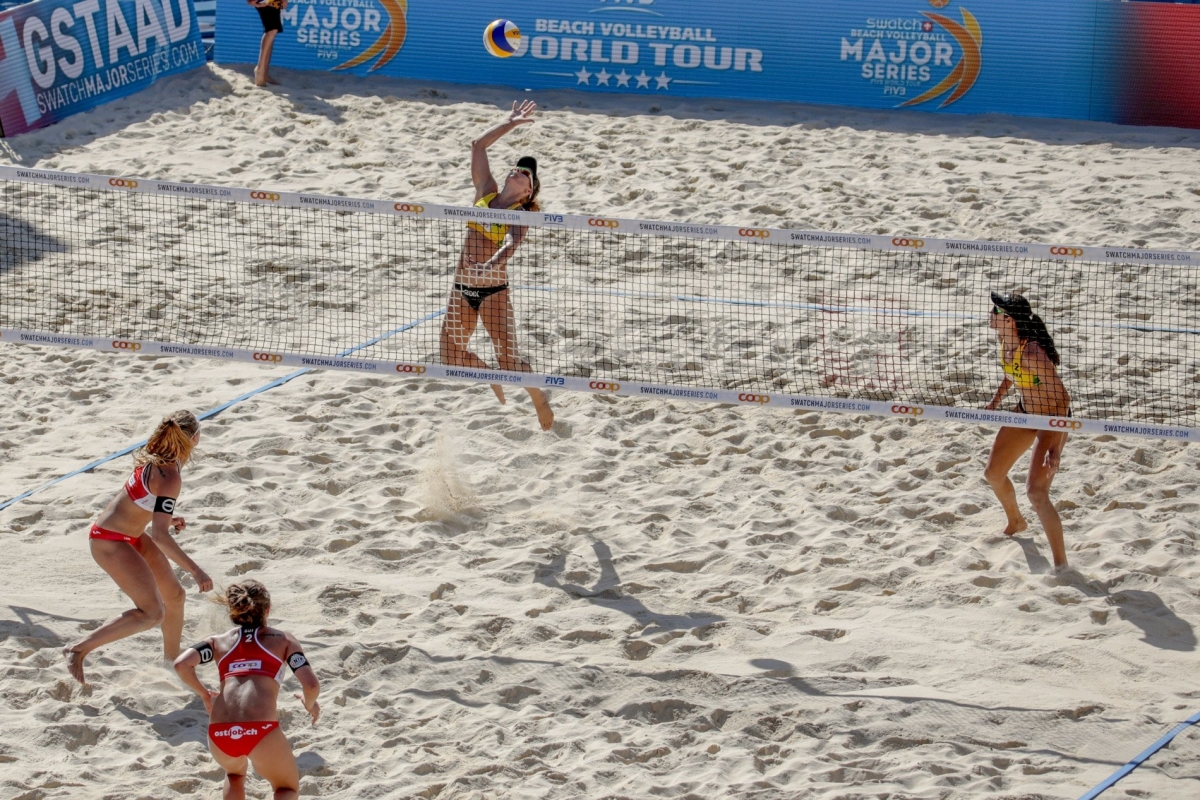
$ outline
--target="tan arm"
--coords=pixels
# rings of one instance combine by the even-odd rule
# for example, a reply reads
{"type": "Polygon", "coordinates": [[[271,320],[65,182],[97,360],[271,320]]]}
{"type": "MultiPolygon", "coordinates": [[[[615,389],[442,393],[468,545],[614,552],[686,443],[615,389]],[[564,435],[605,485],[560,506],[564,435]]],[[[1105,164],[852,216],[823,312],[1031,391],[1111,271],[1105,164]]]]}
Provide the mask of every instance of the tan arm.
{"type": "Polygon", "coordinates": [[[475,201],[477,202],[485,196],[498,191],[498,185],[492,174],[487,153],[487,149],[506,134],[520,125],[534,122],[532,115],[537,105],[531,101],[520,102],[514,100],[511,113],[506,121],[490,129],[472,142],[472,158],[471,167],[473,184],[476,190],[475,201]]]}
{"type": "MultiPolygon", "coordinates": [[[[207,713],[211,716],[213,699],[218,693],[208,689],[199,678],[196,673],[196,668],[201,665],[201,656],[196,649],[189,647],[181,653],[174,663],[174,669],[184,683],[198,695],[204,703],[207,713]]],[[[211,638],[204,641],[211,647],[215,645],[211,638]]]]}
{"type": "Polygon", "coordinates": [[[999,406],[1000,402],[1006,397],[1012,386],[1012,381],[1006,374],[992,399],[985,408],[985,410],[996,410],[999,406]]]}

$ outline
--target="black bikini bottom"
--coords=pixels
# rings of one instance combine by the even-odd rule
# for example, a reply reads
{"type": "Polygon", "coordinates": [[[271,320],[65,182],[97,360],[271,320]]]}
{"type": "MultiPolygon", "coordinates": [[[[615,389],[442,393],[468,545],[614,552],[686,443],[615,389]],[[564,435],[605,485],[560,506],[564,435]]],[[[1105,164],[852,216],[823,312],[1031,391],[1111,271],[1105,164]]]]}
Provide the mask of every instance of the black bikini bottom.
{"type": "MultiPolygon", "coordinates": [[[[1024,414],[1029,413],[1025,409],[1022,402],[1019,401],[1014,409],[1014,413],[1024,414]]],[[[1072,416],[1072,412],[1069,408],[1065,416],[1070,417],[1072,416]]]]}
{"type": "Polygon", "coordinates": [[[458,291],[467,302],[473,310],[478,311],[483,301],[488,297],[508,289],[507,283],[495,286],[481,287],[470,287],[460,283],[455,283],[453,288],[458,291]]]}
{"type": "Polygon", "coordinates": [[[263,27],[264,33],[272,31],[283,32],[283,27],[281,17],[281,12],[279,8],[270,6],[266,7],[256,7],[263,27]]]}

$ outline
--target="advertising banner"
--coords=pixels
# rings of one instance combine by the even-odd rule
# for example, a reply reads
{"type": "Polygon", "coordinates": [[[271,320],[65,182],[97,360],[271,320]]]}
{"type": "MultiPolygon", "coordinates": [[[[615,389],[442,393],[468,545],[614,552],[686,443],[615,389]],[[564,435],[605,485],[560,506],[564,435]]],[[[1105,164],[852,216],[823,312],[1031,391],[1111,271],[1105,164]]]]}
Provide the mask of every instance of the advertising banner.
{"type": "MultiPolygon", "coordinates": [[[[988,113],[1081,119],[1144,119],[1129,108],[1163,105],[1146,93],[1169,92],[1172,105],[1200,106],[1200,98],[1180,97],[1178,78],[1200,70],[1200,39],[1185,34],[1200,24],[1200,7],[1088,0],[862,0],[848,4],[839,0],[742,0],[458,0],[292,0],[282,14],[284,29],[274,42],[274,66],[538,89],[571,89],[659,96],[754,99],[959,113],[988,113]],[[501,24],[485,43],[485,30],[495,19],[509,20],[520,36],[501,24]]],[[[218,33],[214,60],[225,63],[256,62],[262,29],[254,9],[243,0],[218,0],[218,33]]],[[[1169,112],[1164,119],[1189,119],[1169,112]]]]}
{"type": "Polygon", "coordinates": [[[7,137],[46,125],[144,89],[160,77],[188,70],[206,63],[192,0],[37,0],[0,13],[0,126],[7,137]]]}

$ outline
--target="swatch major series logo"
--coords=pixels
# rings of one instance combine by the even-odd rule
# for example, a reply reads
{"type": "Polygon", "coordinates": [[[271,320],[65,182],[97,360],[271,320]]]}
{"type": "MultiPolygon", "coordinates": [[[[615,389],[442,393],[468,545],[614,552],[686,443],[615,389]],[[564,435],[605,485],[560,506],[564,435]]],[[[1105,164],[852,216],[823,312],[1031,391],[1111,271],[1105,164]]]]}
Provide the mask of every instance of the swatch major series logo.
{"type": "MultiPolygon", "coordinates": [[[[841,39],[840,61],[858,63],[862,79],[881,88],[884,97],[907,98],[898,107],[919,105],[944,96],[939,109],[958,101],[974,87],[982,69],[982,28],[975,16],[965,8],[959,8],[961,23],[948,16],[930,11],[922,12],[920,16],[867,17],[861,28],[854,28],[841,39]],[[925,89],[935,79],[935,85],[925,89]]],[[[929,0],[934,8],[941,9],[949,4],[949,0],[929,0]]]]}
{"type": "Polygon", "coordinates": [[[367,72],[379,70],[393,60],[404,45],[407,35],[408,0],[370,0],[349,5],[335,0],[317,0],[311,3],[291,5],[281,13],[282,20],[290,24],[295,33],[297,43],[315,50],[318,59],[325,61],[340,61],[330,69],[339,70],[350,69],[372,62],[367,72]]]}

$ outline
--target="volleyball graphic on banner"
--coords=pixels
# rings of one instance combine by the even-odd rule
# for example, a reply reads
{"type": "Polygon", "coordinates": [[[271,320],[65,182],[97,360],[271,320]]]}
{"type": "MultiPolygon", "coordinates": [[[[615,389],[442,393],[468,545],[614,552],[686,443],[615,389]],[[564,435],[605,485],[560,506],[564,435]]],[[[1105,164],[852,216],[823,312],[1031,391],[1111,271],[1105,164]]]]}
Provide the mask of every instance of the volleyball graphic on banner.
{"type": "Polygon", "coordinates": [[[514,55],[521,45],[521,35],[519,29],[513,22],[503,19],[498,19],[487,25],[484,34],[484,46],[490,54],[499,58],[506,58],[514,55]]]}

